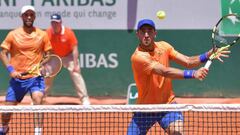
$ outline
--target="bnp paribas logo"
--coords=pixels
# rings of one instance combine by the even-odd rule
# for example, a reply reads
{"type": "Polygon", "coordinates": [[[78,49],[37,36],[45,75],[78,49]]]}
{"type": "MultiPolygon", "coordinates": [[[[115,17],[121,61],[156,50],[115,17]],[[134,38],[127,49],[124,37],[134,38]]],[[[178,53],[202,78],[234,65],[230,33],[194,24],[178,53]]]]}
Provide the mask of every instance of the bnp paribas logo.
{"type": "MultiPolygon", "coordinates": [[[[92,6],[96,4],[100,4],[102,6],[114,6],[116,4],[116,0],[42,0],[41,3],[42,6],[50,4],[52,6],[90,6],[88,5],[92,6]]],[[[22,1],[18,0],[20,1],[14,0],[0,0],[0,6],[17,6],[17,2],[21,3],[22,1]]],[[[24,0],[27,1],[31,5],[35,6],[36,0],[24,0]]]]}

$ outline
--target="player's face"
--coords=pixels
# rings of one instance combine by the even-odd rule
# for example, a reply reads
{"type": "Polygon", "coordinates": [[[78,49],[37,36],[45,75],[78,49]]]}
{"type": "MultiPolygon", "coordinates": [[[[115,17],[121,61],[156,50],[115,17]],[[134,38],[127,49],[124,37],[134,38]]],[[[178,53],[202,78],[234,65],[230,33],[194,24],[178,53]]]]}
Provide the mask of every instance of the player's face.
{"type": "Polygon", "coordinates": [[[36,17],[35,14],[35,12],[31,10],[26,11],[24,14],[22,14],[21,18],[22,16],[23,23],[25,27],[33,27],[33,24],[36,17]]]}
{"type": "Polygon", "coordinates": [[[57,34],[61,33],[62,22],[61,24],[61,22],[57,22],[53,21],[52,20],[51,25],[55,34],[56,32],[57,34]]]}
{"type": "Polygon", "coordinates": [[[148,25],[145,25],[141,27],[137,32],[137,36],[139,39],[141,44],[145,46],[149,46],[153,44],[156,34],[156,32],[154,28],[148,25]]]}

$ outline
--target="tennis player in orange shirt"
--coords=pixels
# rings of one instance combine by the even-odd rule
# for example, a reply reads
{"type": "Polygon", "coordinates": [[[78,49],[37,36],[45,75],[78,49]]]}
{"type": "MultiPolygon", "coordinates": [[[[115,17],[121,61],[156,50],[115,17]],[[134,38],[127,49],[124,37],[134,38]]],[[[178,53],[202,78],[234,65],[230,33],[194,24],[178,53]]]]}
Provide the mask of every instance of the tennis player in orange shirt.
{"type": "MultiPolygon", "coordinates": [[[[69,71],[70,75],[71,78],[73,82],[78,95],[83,105],[89,105],[90,103],[85,82],[81,74],[81,72],[79,62],[78,42],[76,37],[74,33],[70,28],[66,27],[62,24],[62,19],[60,15],[58,14],[55,14],[51,15],[51,27],[49,27],[46,31],[48,35],[53,48],[53,53],[56,54],[61,57],[63,63],[63,67],[64,67],[69,71]]],[[[54,77],[50,78],[46,78],[45,80],[46,86],[45,93],[46,93],[43,100],[47,100],[45,99],[53,83],[54,77]]]]}
{"type": "MultiPolygon", "coordinates": [[[[44,94],[44,90],[45,86],[44,79],[42,76],[36,76],[30,75],[22,76],[21,73],[25,72],[33,66],[40,63],[40,62],[44,56],[49,54],[51,49],[52,49],[51,44],[48,37],[46,33],[40,29],[33,26],[36,16],[34,6],[27,5],[22,7],[21,12],[21,18],[23,22],[23,26],[9,32],[7,36],[1,45],[2,49],[0,53],[0,57],[3,63],[6,67],[8,71],[11,78],[7,92],[5,101],[5,105],[16,105],[21,102],[25,95],[29,92],[33,101],[33,105],[39,105],[42,103],[42,99],[44,94]]],[[[6,134],[8,130],[8,124],[10,120],[11,114],[7,113],[3,113],[1,119],[2,117],[2,127],[0,130],[0,134],[6,134]]],[[[41,133],[41,128],[35,127],[36,134],[41,133]]]]}
{"type": "MultiPolygon", "coordinates": [[[[164,41],[154,42],[157,33],[154,22],[148,19],[143,19],[138,22],[137,30],[136,34],[140,42],[140,43],[131,57],[132,67],[134,77],[138,91],[138,95],[137,104],[176,104],[175,97],[172,86],[172,79],[193,79],[204,80],[208,73],[208,70],[202,67],[197,70],[183,70],[171,67],[170,66],[170,61],[174,61],[179,64],[187,68],[192,68],[200,66],[203,63],[207,61],[212,52],[211,50],[198,56],[194,56],[190,57],[180,53],[173,48],[170,44],[164,41]]],[[[135,112],[131,122],[128,128],[128,135],[145,135],[150,128],[157,122],[165,130],[167,134],[174,135],[179,135],[183,134],[183,116],[181,112],[171,112],[149,113],[145,113],[135,112]]],[[[224,61],[220,57],[228,57],[229,52],[231,51],[225,50],[218,54],[217,58],[222,62],[224,61]]]]}

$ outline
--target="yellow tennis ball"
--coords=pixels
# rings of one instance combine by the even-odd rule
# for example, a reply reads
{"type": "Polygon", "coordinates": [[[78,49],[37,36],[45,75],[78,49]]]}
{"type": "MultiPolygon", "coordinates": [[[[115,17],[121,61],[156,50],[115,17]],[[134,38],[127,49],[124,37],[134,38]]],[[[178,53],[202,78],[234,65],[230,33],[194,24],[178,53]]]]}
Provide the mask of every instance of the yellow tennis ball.
{"type": "Polygon", "coordinates": [[[166,15],[165,11],[158,11],[157,13],[157,17],[160,19],[164,19],[166,16],[166,15]]]}

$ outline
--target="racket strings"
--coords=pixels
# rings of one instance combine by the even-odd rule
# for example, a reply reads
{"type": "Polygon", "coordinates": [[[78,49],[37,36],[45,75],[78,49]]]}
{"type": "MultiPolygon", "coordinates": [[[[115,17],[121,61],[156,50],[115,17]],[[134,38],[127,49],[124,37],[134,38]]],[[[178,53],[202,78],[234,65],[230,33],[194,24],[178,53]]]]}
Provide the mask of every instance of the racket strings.
{"type": "Polygon", "coordinates": [[[234,14],[229,14],[227,15],[222,17],[217,23],[214,27],[212,33],[212,43],[213,47],[211,56],[209,58],[204,67],[207,69],[209,69],[213,59],[219,56],[217,55],[235,44],[237,44],[239,40],[240,30],[240,20],[238,15],[234,14]]]}
{"type": "Polygon", "coordinates": [[[226,15],[228,16],[222,18],[220,22],[219,22],[214,30],[213,34],[213,41],[215,46],[219,48],[227,45],[231,45],[236,43],[239,38],[240,30],[240,21],[239,16],[237,16],[233,14],[229,15],[226,15]]]}
{"type": "Polygon", "coordinates": [[[45,61],[42,65],[41,72],[42,76],[46,77],[50,77],[56,75],[60,70],[62,66],[62,63],[60,58],[56,56],[50,56],[47,61],[45,61]]]}

